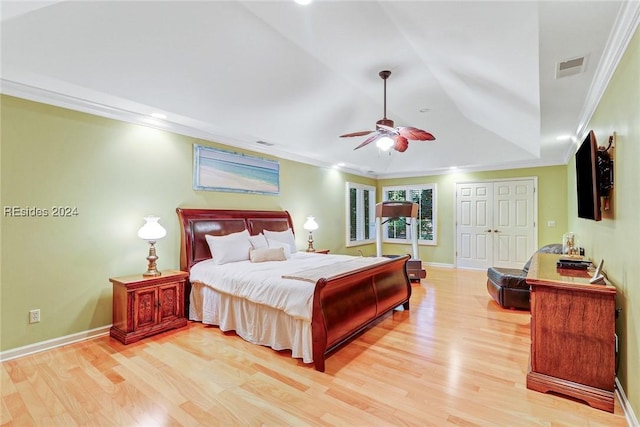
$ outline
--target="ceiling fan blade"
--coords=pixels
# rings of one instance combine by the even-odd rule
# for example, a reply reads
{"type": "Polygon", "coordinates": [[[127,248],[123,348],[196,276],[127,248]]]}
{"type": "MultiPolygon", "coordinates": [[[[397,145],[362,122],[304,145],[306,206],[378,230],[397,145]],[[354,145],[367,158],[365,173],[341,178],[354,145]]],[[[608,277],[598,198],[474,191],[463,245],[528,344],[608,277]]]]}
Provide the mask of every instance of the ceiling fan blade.
{"type": "Polygon", "coordinates": [[[356,132],[340,135],[340,137],[353,137],[369,135],[371,133],[376,131],[369,130],[367,131],[362,131],[356,132]]]}
{"type": "Polygon", "coordinates": [[[398,130],[395,129],[395,128],[381,124],[377,124],[377,126],[378,128],[383,130],[390,134],[397,135],[399,134],[398,130]]]}
{"type": "Polygon", "coordinates": [[[430,141],[435,140],[435,137],[430,133],[420,129],[412,127],[398,127],[397,130],[398,133],[409,140],[418,140],[423,141],[427,140],[430,141]]]}
{"type": "Polygon", "coordinates": [[[405,152],[408,147],[408,139],[401,135],[396,135],[391,138],[394,142],[393,148],[397,151],[400,152],[405,152]]]}
{"type": "Polygon", "coordinates": [[[380,133],[376,132],[368,138],[359,145],[353,149],[356,150],[367,145],[372,142],[379,138],[381,136],[380,133]]]}

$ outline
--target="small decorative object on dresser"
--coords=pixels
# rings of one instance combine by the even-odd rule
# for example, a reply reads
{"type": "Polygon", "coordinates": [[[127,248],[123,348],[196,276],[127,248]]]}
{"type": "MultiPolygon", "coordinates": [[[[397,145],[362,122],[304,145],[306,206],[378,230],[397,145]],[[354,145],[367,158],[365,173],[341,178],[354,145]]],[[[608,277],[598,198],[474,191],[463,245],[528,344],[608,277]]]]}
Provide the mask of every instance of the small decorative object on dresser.
{"type": "Polygon", "coordinates": [[[563,235],[563,254],[573,257],[573,256],[578,257],[580,256],[580,252],[578,238],[574,232],[568,232],[563,235]]]}
{"type": "Polygon", "coordinates": [[[145,337],[172,329],[183,327],[187,324],[184,307],[184,286],[188,276],[187,272],[168,270],[157,276],[132,275],[123,277],[109,278],[113,285],[113,325],[110,330],[110,336],[126,344],[137,341],[145,337]]]}

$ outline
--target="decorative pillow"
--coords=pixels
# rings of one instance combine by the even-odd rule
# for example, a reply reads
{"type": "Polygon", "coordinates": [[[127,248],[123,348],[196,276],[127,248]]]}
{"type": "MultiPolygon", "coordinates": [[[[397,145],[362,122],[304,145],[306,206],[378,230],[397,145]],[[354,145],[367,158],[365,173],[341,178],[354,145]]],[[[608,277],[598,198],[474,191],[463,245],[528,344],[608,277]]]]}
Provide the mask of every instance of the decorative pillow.
{"type": "Polygon", "coordinates": [[[264,249],[268,248],[268,243],[265,237],[261,232],[260,234],[252,236],[249,237],[249,240],[254,250],[255,249],[264,249]]]}
{"type": "Polygon", "coordinates": [[[271,240],[270,242],[269,240],[269,248],[282,248],[284,252],[285,257],[288,259],[292,256],[291,255],[290,245],[286,243],[279,241],[275,240],[271,240]]]}
{"type": "Polygon", "coordinates": [[[249,251],[252,247],[249,239],[250,235],[247,229],[242,231],[223,236],[218,236],[204,235],[209,246],[212,256],[214,264],[219,265],[238,261],[249,260],[249,251]]]}
{"type": "Polygon", "coordinates": [[[295,253],[296,249],[295,238],[291,229],[289,228],[288,230],[276,232],[277,231],[262,230],[270,246],[272,241],[279,241],[288,244],[290,249],[290,253],[295,253]]]}
{"type": "Polygon", "coordinates": [[[287,259],[285,255],[284,248],[264,248],[262,249],[251,249],[249,253],[249,258],[252,263],[256,263],[270,261],[283,261],[287,259]]]}

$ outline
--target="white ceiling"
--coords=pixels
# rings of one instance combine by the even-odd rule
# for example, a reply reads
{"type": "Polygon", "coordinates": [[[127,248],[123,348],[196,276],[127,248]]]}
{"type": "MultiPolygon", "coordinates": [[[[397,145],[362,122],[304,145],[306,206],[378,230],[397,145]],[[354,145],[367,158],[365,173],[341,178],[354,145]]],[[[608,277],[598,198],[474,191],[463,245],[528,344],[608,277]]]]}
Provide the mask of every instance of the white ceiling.
{"type": "Polygon", "coordinates": [[[324,166],[342,163],[345,170],[363,175],[386,177],[438,174],[457,166],[462,171],[565,164],[575,145],[571,140],[557,142],[557,135],[571,135],[578,139],[638,22],[638,2],[608,1],[315,1],[305,7],[290,1],[111,1],[107,2],[77,1],[12,2],[2,0],[1,88],[3,93],[158,127],[262,153],[324,166]],[[382,152],[372,145],[353,151],[366,137],[338,138],[341,134],[375,128],[375,122],[383,117],[383,83],[377,73],[385,68],[393,72],[387,83],[387,116],[398,126],[415,126],[434,134],[436,142],[411,141],[407,152],[382,152]],[[585,72],[555,79],[557,62],[585,55],[585,72]],[[167,120],[150,119],[150,113],[165,113],[167,120]],[[255,143],[259,140],[275,144],[271,147],[255,143]]]}

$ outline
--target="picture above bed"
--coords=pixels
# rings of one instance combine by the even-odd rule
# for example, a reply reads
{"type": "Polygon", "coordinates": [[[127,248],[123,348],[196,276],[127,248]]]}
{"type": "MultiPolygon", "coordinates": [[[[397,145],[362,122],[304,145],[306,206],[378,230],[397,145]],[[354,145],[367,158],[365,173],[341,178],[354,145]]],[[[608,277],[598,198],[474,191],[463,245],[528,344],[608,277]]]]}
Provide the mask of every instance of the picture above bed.
{"type": "Polygon", "coordinates": [[[251,193],[279,195],[279,163],[274,160],[256,157],[241,153],[231,152],[215,148],[198,145],[194,145],[194,166],[193,189],[200,190],[251,193]]]}

